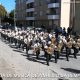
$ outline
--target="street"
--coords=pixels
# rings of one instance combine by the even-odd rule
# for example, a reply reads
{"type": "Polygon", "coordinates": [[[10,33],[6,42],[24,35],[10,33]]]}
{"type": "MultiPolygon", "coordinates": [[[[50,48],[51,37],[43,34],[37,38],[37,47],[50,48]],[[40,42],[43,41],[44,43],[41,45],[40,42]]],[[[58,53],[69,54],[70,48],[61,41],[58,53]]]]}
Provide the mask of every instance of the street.
{"type": "MultiPolygon", "coordinates": [[[[27,58],[27,56],[25,52],[26,51],[19,50],[14,47],[13,45],[12,49],[9,43],[8,45],[8,42],[2,41],[0,38],[0,75],[2,76],[3,80],[80,80],[80,53],[78,53],[77,58],[78,59],[74,59],[72,54],[71,56],[70,54],[70,58],[69,61],[70,59],[69,63],[68,60],[67,62],[65,56],[61,56],[60,59],[59,58],[57,65],[55,62],[54,64],[54,59],[53,57],[50,63],[50,66],[47,66],[46,64],[46,60],[45,62],[44,58],[41,57],[41,55],[39,56],[43,59],[39,60],[37,60],[35,59],[35,55],[32,55],[32,51],[30,49],[29,53],[30,55],[29,57],[31,58],[27,58]]],[[[41,50],[41,54],[43,53],[41,50]]]]}

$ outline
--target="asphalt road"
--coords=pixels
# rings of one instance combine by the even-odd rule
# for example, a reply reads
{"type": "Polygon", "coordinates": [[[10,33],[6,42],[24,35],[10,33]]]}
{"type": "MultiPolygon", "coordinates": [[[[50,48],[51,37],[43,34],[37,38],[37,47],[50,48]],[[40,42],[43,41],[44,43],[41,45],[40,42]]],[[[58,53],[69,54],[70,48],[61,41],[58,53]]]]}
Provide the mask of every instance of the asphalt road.
{"type": "Polygon", "coordinates": [[[35,59],[35,55],[33,55],[31,49],[29,52],[30,55],[28,59],[27,56],[25,52],[26,51],[18,50],[20,49],[15,49],[15,46],[13,45],[12,44],[10,48],[10,44],[7,44],[9,43],[2,41],[0,38],[0,75],[2,76],[3,80],[80,80],[80,53],[78,53],[77,58],[78,59],[74,59],[73,55],[70,55],[70,59],[69,60],[71,61],[67,62],[69,61],[66,61],[65,55],[61,56],[60,59],[59,59],[57,64],[55,63],[54,62],[54,58],[52,58],[52,60],[50,62],[50,66],[48,66],[47,67],[46,62],[42,55],[43,55],[43,52],[41,51],[40,59],[42,60],[37,60],[35,59]]]}

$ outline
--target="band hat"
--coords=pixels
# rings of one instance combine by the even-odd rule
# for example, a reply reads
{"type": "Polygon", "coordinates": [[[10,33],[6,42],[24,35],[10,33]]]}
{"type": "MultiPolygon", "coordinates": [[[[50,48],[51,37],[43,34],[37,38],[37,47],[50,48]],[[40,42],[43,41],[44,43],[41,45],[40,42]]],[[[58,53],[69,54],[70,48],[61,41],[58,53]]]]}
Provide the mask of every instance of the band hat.
{"type": "Polygon", "coordinates": [[[49,48],[47,47],[49,46],[44,46],[45,49],[49,48]]]}
{"type": "Polygon", "coordinates": [[[62,40],[60,40],[59,43],[62,43],[62,40]]]}
{"type": "Polygon", "coordinates": [[[51,41],[49,41],[48,44],[51,44],[51,41]]]}
{"type": "Polygon", "coordinates": [[[78,39],[78,42],[80,42],[80,39],[78,39]]]}
{"type": "Polygon", "coordinates": [[[50,39],[52,36],[50,33],[49,35],[50,39]]]}

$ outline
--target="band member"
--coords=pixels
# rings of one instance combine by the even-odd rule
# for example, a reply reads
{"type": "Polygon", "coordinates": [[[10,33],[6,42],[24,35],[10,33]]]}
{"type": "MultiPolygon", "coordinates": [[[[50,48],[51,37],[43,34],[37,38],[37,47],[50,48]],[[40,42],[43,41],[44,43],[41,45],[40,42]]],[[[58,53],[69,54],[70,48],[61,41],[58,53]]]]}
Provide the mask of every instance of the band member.
{"type": "Polygon", "coordinates": [[[40,48],[40,44],[37,40],[34,46],[34,48],[36,55],[36,59],[39,59],[40,50],[41,46],[40,48]]]}
{"type": "Polygon", "coordinates": [[[15,37],[14,31],[11,30],[10,37],[10,43],[13,44],[14,40],[14,35],[15,37]]]}
{"type": "Polygon", "coordinates": [[[28,36],[27,34],[24,40],[24,47],[26,47],[26,53],[28,57],[29,57],[29,56],[28,52],[30,47],[29,46],[30,42],[28,40],[28,36]]]}
{"type": "Polygon", "coordinates": [[[71,49],[75,50],[74,51],[73,56],[74,54],[74,58],[77,58],[77,56],[76,56],[79,50],[80,46],[80,38],[78,38],[78,40],[73,41],[73,40],[70,35],[68,36],[62,36],[61,32],[59,32],[56,38],[54,33],[43,32],[35,31],[34,33],[34,30],[28,30],[24,31],[18,30],[20,31],[16,31],[12,30],[14,31],[8,30],[2,30],[1,33],[1,37],[5,40],[9,41],[10,43],[12,40],[12,44],[14,42],[17,47],[18,45],[18,48],[22,48],[24,50],[26,47],[26,53],[29,57],[28,51],[33,48],[34,48],[34,50],[36,54],[36,58],[39,59],[39,56],[41,48],[42,48],[43,52],[44,51],[46,59],[47,65],[49,65],[49,62],[51,58],[53,52],[55,57],[55,62],[56,64],[60,56],[60,54],[63,50],[65,46],[66,49],[66,57],[68,62],[69,60],[69,56],[71,53],[71,49]]]}
{"type": "Polygon", "coordinates": [[[80,36],[77,40],[79,48],[80,51],[80,36]]]}
{"type": "Polygon", "coordinates": [[[77,45],[79,45],[77,41],[75,40],[73,44],[73,46],[74,54],[73,52],[74,58],[78,58],[76,56],[79,51],[79,46],[77,45]]]}
{"type": "Polygon", "coordinates": [[[14,31],[14,36],[15,34],[14,39],[15,46],[17,46],[18,41],[19,37],[18,32],[14,31]]]}
{"type": "Polygon", "coordinates": [[[56,39],[53,35],[51,39],[51,44],[54,44],[56,40],[56,39]]]}
{"type": "Polygon", "coordinates": [[[47,44],[49,45],[45,46],[45,52],[47,64],[49,67],[49,62],[51,58],[52,54],[52,51],[51,44],[47,44]]]}
{"type": "Polygon", "coordinates": [[[68,62],[69,60],[69,55],[71,54],[72,42],[70,39],[70,38],[67,39],[66,48],[66,56],[68,62]]]}
{"type": "Polygon", "coordinates": [[[55,61],[55,63],[57,63],[57,59],[59,59],[61,46],[60,44],[56,43],[54,49],[55,61]]]}

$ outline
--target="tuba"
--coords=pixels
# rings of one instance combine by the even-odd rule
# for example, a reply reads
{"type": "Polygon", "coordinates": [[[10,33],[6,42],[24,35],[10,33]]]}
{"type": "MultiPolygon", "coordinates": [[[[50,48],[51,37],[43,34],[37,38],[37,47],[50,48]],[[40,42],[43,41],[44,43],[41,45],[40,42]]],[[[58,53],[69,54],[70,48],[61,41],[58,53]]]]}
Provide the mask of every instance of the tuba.
{"type": "Polygon", "coordinates": [[[52,37],[51,39],[51,43],[54,44],[56,39],[54,38],[56,37],[52,37]]]}
{"type": "Polygon", "coordinates": [[[48,47],[46,51],[48,54],[52,54],[52,48],[50,47],[48,47]]]}

